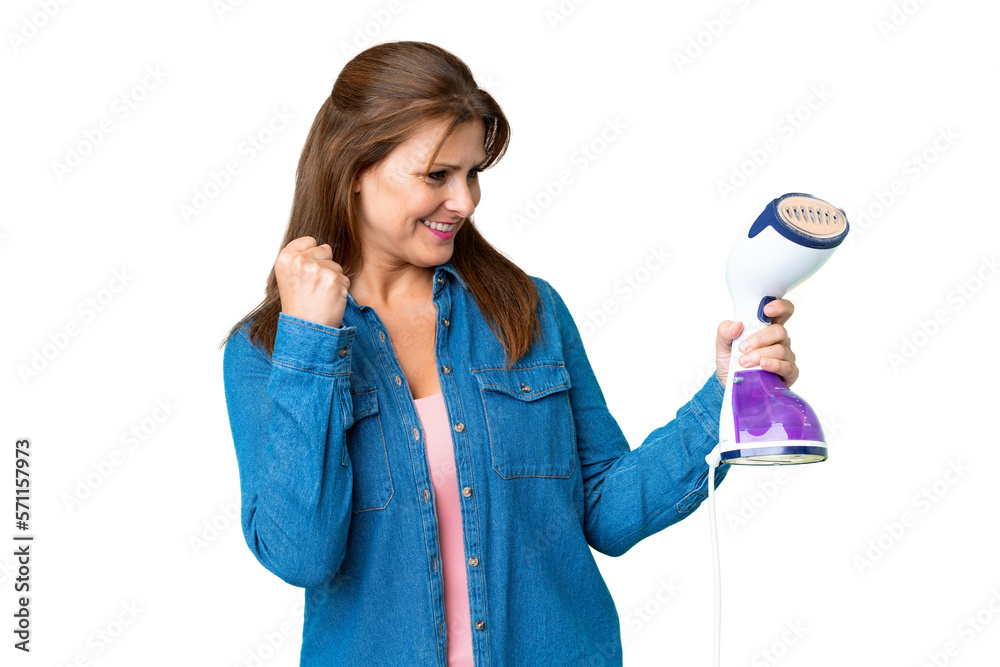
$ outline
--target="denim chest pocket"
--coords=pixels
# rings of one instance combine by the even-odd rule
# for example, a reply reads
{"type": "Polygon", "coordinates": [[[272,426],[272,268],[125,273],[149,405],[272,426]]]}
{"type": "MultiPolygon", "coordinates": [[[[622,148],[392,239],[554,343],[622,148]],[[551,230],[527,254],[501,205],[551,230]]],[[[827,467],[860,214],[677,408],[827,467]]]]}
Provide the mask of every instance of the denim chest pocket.
{"type": "Polygon", "coordinates": [[[470,369],[478,381],[487,424],[493,469],[504,478],[531,477],[569,477],[574,473],[577,461],[575,426],[569,398],[570,380],[569,374],[561,360],[507,369],[479,367],[470,369]]]}
{"type": "Polygon", "coordinates": [[[353,513],[385,509],[393,494],[393,488],[386,443],[379,413],[378,394],[377,388],[371,387],[358,390],[352,388],[352,413],[354,421],[346,433],[346,447],[353,469],[353,484],[352,499],[353,513]]]}

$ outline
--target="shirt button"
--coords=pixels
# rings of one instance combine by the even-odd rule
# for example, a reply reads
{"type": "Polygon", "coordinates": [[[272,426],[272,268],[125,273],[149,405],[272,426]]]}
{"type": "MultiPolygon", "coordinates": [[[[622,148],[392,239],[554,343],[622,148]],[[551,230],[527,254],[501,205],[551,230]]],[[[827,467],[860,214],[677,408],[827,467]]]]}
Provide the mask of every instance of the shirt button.
{"type": "Polygon", "coordinates": [[[345,357],[347,354],[347,349],[345,348],[341,348],[338,353],[340,357],[345,357]]]}
{"type": "Polygon", "coordinates": [[[442,324],[446,327],[450,325],[450,323],[449,319],[445,317],[446,318],[442,318],[442,324]]]}
{"type": "Polygon", "coordinates": [[[465,428],[464,424],[462,423],[457,423],[453,429],[457,432],[463,432],[465,428]]]}
{"type": "Polygon", "coordinates": [[[415,427],[414,426],[413,431],[414,440],[419,440],[419,430],[415,427]]]}
{"type": "Polygon", "coordinates": [[[443,284],[445,281],[444,277],[443,276],[439,276],[437,279],[437,283],[439,284],[443,284]]]}
{"type": "Polygon", "coordinates": [[[522,382],[521,387],[522,391],[526,393],[530,392],[530,386],[522,382]]]}
{"type": "Polygon", "coordinates": [[[379,331],[379,337],[381,342],[383,342],[386,340],[382,331],[379,331]]]}
{"type": "Polygon", "coordinates": [[[472,495],[472,491],[470,487],[467,487],[463,488],[462,493],[465,497],[469,497],[472,495]]]}
{"type": "Polygon", "coordinates": [[[478,558],[474,557],[470,557],[468,561],[470,565],[474,567],[478,565],[478,558]]]}
{"type": "Polygon", "coordinates": [[[442,368],[443,373],[448,374],[450,374],[451,370],[450,366],[446,365],[445,364],[442,368]]]}
{"type": "Polygon", "coordinates": [[[485,622],[481,620],[477,621],[476,620],[475,626],[477,630],[483,630],[485,627],[485,622]]]}
{"type": "Polygon", "coordinates": [[[402,383],[400,376],[396,375],[395,378],[397,385],[401,385],[402,383]]]}

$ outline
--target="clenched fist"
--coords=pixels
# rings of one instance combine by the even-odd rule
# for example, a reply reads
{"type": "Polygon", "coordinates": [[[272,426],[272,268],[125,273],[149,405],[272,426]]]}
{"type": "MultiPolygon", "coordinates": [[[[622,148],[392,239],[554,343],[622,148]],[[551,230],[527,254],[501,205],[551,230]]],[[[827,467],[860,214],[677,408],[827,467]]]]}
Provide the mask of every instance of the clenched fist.
{"type": "Polygon", "coordinates": [[[279,253],[274,266],[278,286],[282,312],[295,317],[336,328],[341,326],[347,302],[347,297],[350,280],[344,274],[340,265],[332,261],[332,249],[328,244],[318,245],[313,237],[303,236],[288,243],[279,253]]]}

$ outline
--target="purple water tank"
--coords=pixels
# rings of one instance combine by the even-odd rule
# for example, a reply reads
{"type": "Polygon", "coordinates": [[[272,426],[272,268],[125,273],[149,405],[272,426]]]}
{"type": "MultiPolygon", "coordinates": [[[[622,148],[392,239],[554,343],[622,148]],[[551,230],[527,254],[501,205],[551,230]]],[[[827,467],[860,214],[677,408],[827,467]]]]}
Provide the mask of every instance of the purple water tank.
{"type": "MultiPolygon", "coordinates": [[[[825,440],[819,420],[813,410],[803,399],[786,387],[780,375],[760,369],[735,372],[732,390],[732,404],[736,441],[739,445],[738,457],[741,463],[800,463],[824,460],[827,455],[825,440]]],[[[728,458],[737,458],[732,452],[728,458]]]]}

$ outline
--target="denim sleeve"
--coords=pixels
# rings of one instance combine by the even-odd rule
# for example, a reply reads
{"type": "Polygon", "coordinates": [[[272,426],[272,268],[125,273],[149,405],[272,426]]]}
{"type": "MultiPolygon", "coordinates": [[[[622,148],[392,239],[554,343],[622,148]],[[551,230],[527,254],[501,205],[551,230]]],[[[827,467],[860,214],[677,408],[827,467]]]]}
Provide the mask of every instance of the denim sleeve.
{"type": "Polygon", "coordinates": [[[350,522],[353,475],[345,443],[345,432],[352,420],[350,389],[351,345],[357,327],[335,328],[279,313],[273,356],[254,346],[242,328],[226,344],[223,363],[226,402],[238,461],[241,495],[241,523],[246,543],[261,565],[293,586],[310,587],[331,580],[343,560],[350,522]]]}
{"type": "MultiPolygon", "coordinates": [[[[704,458],[718,443],[719,417],[725,388],[714,373],[692,399],[678,409],[674,420],[652,431],[636,449],[632,450],[617,422],[611,414],[588,359],[579,331],[564,301],[555,289],[543,282],[551,293],[561,334],[565,363],[571,379],[570,398],[577,433],[577,447],[583,479],[584,503],[584,530],[587,541],[596,550],[609,556],[620,556],[641,540],[690,515],[707,496],[708,466],[704,458]]],[[[731,465],[722,463],[715,472],[716,485],[724,479],[731,465]]]]}

